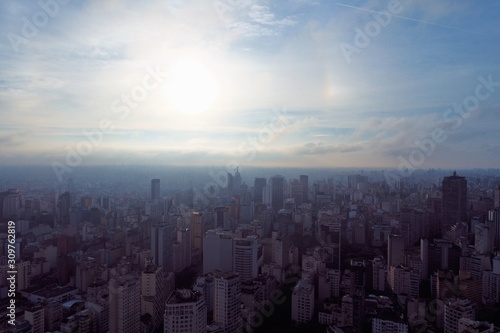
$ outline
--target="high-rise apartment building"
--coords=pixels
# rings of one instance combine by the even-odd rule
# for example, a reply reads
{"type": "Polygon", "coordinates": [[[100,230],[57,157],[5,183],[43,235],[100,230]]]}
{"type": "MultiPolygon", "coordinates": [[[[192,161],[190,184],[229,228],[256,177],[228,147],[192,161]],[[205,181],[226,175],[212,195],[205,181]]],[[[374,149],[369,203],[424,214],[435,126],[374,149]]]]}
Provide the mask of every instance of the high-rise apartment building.
{"type": "Polygon", "coordinates": [[[309,279],[303,278],[298,282],[293,291],[292,296],[291,320],[298,323],[306,323],[312,320],[314,312],[314,286],[309,279]]]}
{"type": "Polygon", "coordinates": [[[175,333],[206,333],[207,317],[207,308],[205,302],[204,294],[187,289],[178,289],[172,293],[165,304],[164,321],[164,332],[175,333]]]}
{"type": "Polygon", "coordinates": [[[227,272],[215,272],[214,307],[213,319],[222,328],[224,333],[238,333],[242,332],[241,302],[240,279],[239,275],[237,273],[227,272]]]}
{"type": "Polygon", "coordinates": [[[130,275],[124,275],[111,278],[109,282],[109,333],[135,333],[140,331],[141,299],[140,300],[141,285],[140,281],[136,276],[130,275]]]}
{"type": "Polygon", "coordinates": [[[279,175],[278,175],[271,177],[270,181],[271,193],[271,204],[272,206],[274,211],[277,212],[284,207],[284,177],[279,175]]]}
{"type": "Polygon", "coordinates": [[[442,187],[441,232],[442,236],[454,225],[458,222],[467,222],[467,181],[465,177],[457,176],[455,171],[452,176],[444,177],[442,183],[442,187]]]}
{"type": "Polygon", "coordinates": [[[500,185],[499,185],[495,188],[494,201],[494,208],[496,209],[500,209],[500,185]]]}
{"type": "Polygon", "coordinates": [[[261,247],[259,247],[257,236],[248,236],[245,238],[235,238],[233,242],[233,272],[239,273],[241,281],[250,281],[258,276],[259,260],[262,256],[262,252],[261,247]]]}
{"type": "Polygon", "coordinates": [[[405,264],[404,255],[404,249],[405,241],[403,235],[397,235],[391,234],[390,236],[389,234],[388,247],[387,262],[388,266],[396,266],[400,264],[405,264]]]}
{"type": "Polygon", "coordinates": [[[41,305],[35,305],[25,309],[24,317],[32,326],[32,333],[43,333],[45,332],[44,325],[44,307],[41,305]]]}
{"type": "Polygon", "coordinates": [[[158,267],[150,262],[141,275],[141,315],[150,314],[152,321],[152,326],[155,330],[159,327],[163,319],[165,299],[164,294],[164,280],[163,267],[158,267]]]}
{"type": "Polygon", "coordinates": [[[302,188],[302,202],[306,203],[309,202],[309,198],[308,197],[309,191],[308,176],[306,175],[300,175],[299,180],[301,184],[302,188]]]}

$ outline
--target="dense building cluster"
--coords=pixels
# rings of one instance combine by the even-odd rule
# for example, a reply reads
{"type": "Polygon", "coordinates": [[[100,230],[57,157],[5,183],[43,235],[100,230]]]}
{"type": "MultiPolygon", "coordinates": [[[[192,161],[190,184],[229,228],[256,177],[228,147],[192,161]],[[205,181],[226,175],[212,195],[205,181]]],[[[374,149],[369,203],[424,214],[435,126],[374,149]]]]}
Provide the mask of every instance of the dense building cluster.
{"type": "Polygon", "coordinates": [[[182,332],[205,333],[290,331],[295,332],[445,332],[498,332],[500,308],[500,180],[498,176],[487,174],[460,176],[455,173],[422,172],[390,184],[382,177],[383,172],[338,172],[327,178],[305,175],[246,178],[236,169],[214,182],[205,182],[196,191],[191,184],[183,189],[169,190],[170,184],[160,179],[129,180],[146,191],[130,191],[122,180],[113,186],[74,177],[54,188],[22,186],[2,190],[0,194],[0,234],[6,235],[8,221],[15,221],[16,299],[16,325],[7,323],[8,287],[7,242],[3,242],[0,257],[1,330],[5,332],[182,332]]]}

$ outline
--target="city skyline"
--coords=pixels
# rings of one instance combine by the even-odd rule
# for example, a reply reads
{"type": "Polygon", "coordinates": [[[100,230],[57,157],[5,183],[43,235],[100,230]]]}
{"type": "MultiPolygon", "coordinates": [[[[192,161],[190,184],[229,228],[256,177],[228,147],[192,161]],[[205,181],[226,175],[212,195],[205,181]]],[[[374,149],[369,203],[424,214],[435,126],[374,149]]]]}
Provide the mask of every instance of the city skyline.
{"type": "Polygon", "coordinates": [[[371,167],[398,168],[403,157],[417,168],[498,168],[499,134],[497,128],[500,97],[497,58],[499,3],[484,0],[480,5],[466,2],[398,1],[354,1],[347,3],[293,1],[280,4],[256,0],[226,1],[150,1],[146,3],[47,0],[27,3],[6,0],[0,4],[0,27],[3,37],[0,41],[0,117],[1,165],[67,164],[68,156],[77,151],[80,158],[74,165],[127,164],[182,165],[222,165],[234,161],[243,166],[338,167],[371,167]]]}

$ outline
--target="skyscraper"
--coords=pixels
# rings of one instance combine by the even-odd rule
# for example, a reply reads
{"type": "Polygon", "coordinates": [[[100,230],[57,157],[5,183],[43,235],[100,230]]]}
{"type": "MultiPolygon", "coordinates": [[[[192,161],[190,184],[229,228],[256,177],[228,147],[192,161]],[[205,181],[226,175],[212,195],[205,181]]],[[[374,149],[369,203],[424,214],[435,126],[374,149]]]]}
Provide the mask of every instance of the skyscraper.
{"type": "Polygon", "coordinates": [[[217,271],[214,273],[215,277],[214,302],[214,322],[221,326],[221,327],[225,333],[238,333],[242,332],[241,302],[240,279],[239,275],[237,273],[227,272],[219,272],[217,271]]]}
{"type": "Polygon", "coordinates": [[[388,266],[396,266],[400,264],[404,264],[404,237],[401,235],[396,235],[390,234],[388,242],[388,254],[387,256],[388,266]]]}
{"type": "Polygon", "coordinates": [[[255,178],[254,183],[254,202],[259,203],[263,203],[263,190],[267,183],[265,178],[255,178]]]}
{"type": "Polygon", "coordinates": [[[160,199],[160,179],[152,179],[151,182],[151,199],[154,201],[156,201],[160,199]]]}
{"type": "Polygon", "coordinates": [[[163,268],[150,263],[146,267],[141,276],[141,315],[149,314],[152,319],[152,325],[154,329],[157,329],[160,325],[162,321],[164,313],[163,313],[165,301],[164,294],[164,281],[163,268]]]}
{"type": "Polygon", "coordinates": [[[233,195],[239,194],[241,190],[241,186],[242,182],[241,176],[239,172],[239,167],[237,167],[234,178],[233,191],[233,195]]]}
{"type": "Polygon", "coordinates": [[[109,333],[116,333],[121,332],[126,333],[135,333],[140,331],[140,316],[141,312],[140,295],[140,280],[136,277],[132,275],[125,275],[111,278],[109,282],[109,306],[110,310],[109,319],[109,333]]]}
{"type": "Polygon", "coordinates": [[[257,240],[257,236],[249,236],[245,238],[235,238],[233,246],[233,271],[239,274],[242,281],[248,281],[253,279],[258,276],[259,253],[259,245],[257,240]]]}
{"type": "Polygon", "coordinates": [[[450,230],[452,225],[456,224],[458,222],[467,222],[467,181],[465,177],[457,176],[455,171],[452,176],[444,177],[442,184],[442,208],[441,212],[442,216],[441,223],[441,232],[444,236],[445,232],[450,230]]]}
{"type": "Polygon", "coordinates": [[[271,204],[273,208],[274,211],[277,212],[284,207],[284,177],[279,175],[278,175],[271,177],[270,181],[271,189],[271,204]]]}
{"type": "Polygon", "coordinates": [[[314,286],[308,278],[303,278],[298,282],[293,291],[292,296],[291,320],[298,323],[306,323],[312,320],[314,312],[314,286]]]}
{"type": "Polygon", "coordinates": [[[500,209],[500,185],[498,185],[495,190],[494,201],[494,208],[496,209],[500,209]]]}
{"type": "Polygon", "coordinates": [[[163,267],[165,275],[166,274],[173,271],[173,252],[172,248],[173,238],[173,227],[171,224],[163,223],[153,225],[151,229],[151,253],[153,257],[153,262],[158,266],[163,267]]]}
{"type": "Polygon", "coordinates": [[[206,274],[215,270],[228,271],[232,271],[233,267],[233,261],[232,257],[233,253],[233,241],[231,232],[226,232],[220,229],[213,229],[206,232],[203,242],[203,251],[204,255],[203,264],[203,273],[206,274]]]}

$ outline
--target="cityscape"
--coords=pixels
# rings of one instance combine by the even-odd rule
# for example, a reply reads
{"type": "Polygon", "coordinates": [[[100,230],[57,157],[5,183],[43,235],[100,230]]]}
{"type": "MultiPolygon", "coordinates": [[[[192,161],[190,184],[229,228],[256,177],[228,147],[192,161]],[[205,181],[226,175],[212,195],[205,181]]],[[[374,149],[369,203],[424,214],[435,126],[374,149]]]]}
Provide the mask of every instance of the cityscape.
{"type": "Polygon", "coordinates": [[[277,169],[247,168],[238,168],[224,173],[215,167],[198,169],[119,166],[82,167],[71,177],[55,184],[52,167],[4,167],[0,193],[2,248],[0,262],[3,332],[269,332],[275,330],[301,332],[498,332],[500,307],[500,170],[420,170],[393,183],[387,182],[387,170],[333,169],[277,169]]]}
{"type": "Polygon", "coordinates": [[[0,0],[0,333],[266,333],[270,332],[367,333],[500,333],[500,74],[498,56],[500,41],[500,2],[456,0],[142,0],[0,0]]]}

